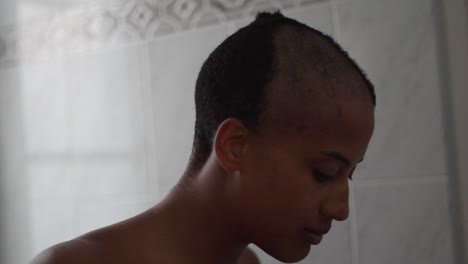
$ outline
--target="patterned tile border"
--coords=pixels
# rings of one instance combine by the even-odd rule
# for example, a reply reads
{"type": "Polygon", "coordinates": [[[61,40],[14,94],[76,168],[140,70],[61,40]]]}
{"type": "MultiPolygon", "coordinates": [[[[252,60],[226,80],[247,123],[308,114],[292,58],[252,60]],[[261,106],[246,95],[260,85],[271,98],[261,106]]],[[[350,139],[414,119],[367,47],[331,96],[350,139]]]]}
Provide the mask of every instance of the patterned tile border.
{"type": "Polygon", "coordinates": [[[34,60],[40,58],[45,58],[105,47],[127,45],[150,40],[172,33],[254,16],[258,11],[265,10],[285,9],[303,6],[323,0],[121,0],[98,4],[75,6],[54,15],[48,15],[42,19],[37,19],[16,25],[0,27],[0,66],[11,66],[25,60],[34,60]]]}

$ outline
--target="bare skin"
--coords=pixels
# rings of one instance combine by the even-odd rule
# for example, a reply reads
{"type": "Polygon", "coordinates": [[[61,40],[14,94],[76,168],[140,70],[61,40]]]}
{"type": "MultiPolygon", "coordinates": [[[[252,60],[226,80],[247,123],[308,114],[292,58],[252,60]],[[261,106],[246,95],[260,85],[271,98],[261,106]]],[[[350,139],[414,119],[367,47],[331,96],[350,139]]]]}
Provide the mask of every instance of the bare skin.
{"type": "Polygon", "coordinates": [[[213,153],[201,171],[196,175],[185,175],[167,198],[151,209],[131,219],[87,234],[74,240],[57,245],[45,251],[34,260],[33,264],[88,263],[117,263],[149,263],[222,263],[229,264],[248,263],[243,255],[248,244],[254,243],[270,255],[284,262],[295,262],[304,258],[309,252],[311,245],[320,243],[321,237],[329,231],[333,220],[344,221],[348,215],[348,178],[362,159],[373,131],[373,111],[367,106],[354,102],[340,102],[341,114],[325,119],[310,128],[307,116],[316,112],[302,113],[298,116],[289,116],[287,120],[297,120],[300,130],[273,130],[262,135],[250,131],[236,119],[229,119],[222,123],[217,131],[213,153]]]}
{"type": "MultiPolygon", "coordinates": [[[[32,264],[54,264],[67,263],[71,264],[78,263],[100,264],[105,263],[125,264],[132,263],[202,263],[202,260],[196,261],[196,254],[192,255],[182,254],[183,250],[179,246],[171,244],[167,238],[171,236],[168,232],[160,231],[160,236],[154,236],[149,231],[154,230],[154,224],[152,220],[154,212],[158,211],[158,208],[152,208],[146,212],[133,218],[86,234],[77,238],[54,246],[38,255],[32,262],[32,264]]],[[[237,258],[237,264],[260,264],[259,260],[253,251],[246,246],[237,258]]]]}
{"type": "Polygon", "coordinates": [[[330,229],[333,221],[344,221],[348,216],[348,181],[357,166],[363,159],[374,128],[374,109],[370,100],[347,93],[339,93],[352,85],[356,89],[366,89],[365,84],[350,71],[335,73],[343,77],[332,82],[321,83],[315,71],[308,72],[305,68],[302,77],[295,82],[295,93],[289,89],[291,83],[288,78],[275,78],[271,84],[273,92],[269,96],[262,126],[256,130],[249,129],[237,118],[228,118],[218,126],[213,142],[212,153],[199,171],[187,170],[171,193],[161,202],[144,213],[125,221],[84,235],[74,240],[57,245],[41,253],[32,263],[37,264],[85,263],[94,264],[110,263],[117,264],[137,263],[144,264],[166,263],[185,264],[240,264],[259,263],[257,257],[246,248],[251,243],[255,244],[271,256],[283,262],[291,263],[302,260],[330,229]],[[319,97],[315,94],[307,95],[300,93],[314,86],[318,87],[326,84],[337,95],[319,97]]]}
{"type": "Polygon", "coordinates": [[[212,221],[195,212],[204,210],[190,195],[182,194],[181,187],[176,187],[173,191],[163,202],[143,213],[127,220],[86,234],[70,241],[59,244],[43,252],[33,260],[32,264],[70,263],[68,264],[79,263],[99,264],[106,263],[124,264],[133,263],[221,263],[256,264],[260,262],[253,251],[248,248],[246,244],[239,245],[235,250],[222,252],[220,247],[215,245],[220,242],[223,246],[229,244],[229,236],[223,235],[219,238],[205,235],[204,232],[223,231],[212,221]],[[193,210],[186,210],[191,206],[193,210]],[[229,258],[229,262],[225,261],[229,258]]]}

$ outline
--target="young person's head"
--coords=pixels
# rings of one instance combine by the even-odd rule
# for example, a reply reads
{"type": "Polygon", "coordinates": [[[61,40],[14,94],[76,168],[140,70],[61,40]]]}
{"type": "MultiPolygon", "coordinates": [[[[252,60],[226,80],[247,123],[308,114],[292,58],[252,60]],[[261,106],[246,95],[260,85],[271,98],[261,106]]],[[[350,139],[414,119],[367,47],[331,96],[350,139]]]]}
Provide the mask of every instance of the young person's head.
{"type": "Polygon", "coordinates": [[[230,196],[237,209],[238,221],[247,235],[249,242],[254,243],[274,257],[284,262],[298,261],[307,255],[311,244],[318,243],[322,234],[327,232],[333,220],[345,220],[348,215],[348,182],[357,164],[363,158],[373,131],[375,99],[373,86],[359,67],[330,37],[297,21],[285,17],[278,12],[273,14],[263,13],[258,15],[255,21],[230,36],[213,51],[203,65],[197,79],[195,96],[196,108],[196,118],[194,142],[189,170],[193,176],[201,171],[210,159],[215,161],[234,185],[230,196]]]}

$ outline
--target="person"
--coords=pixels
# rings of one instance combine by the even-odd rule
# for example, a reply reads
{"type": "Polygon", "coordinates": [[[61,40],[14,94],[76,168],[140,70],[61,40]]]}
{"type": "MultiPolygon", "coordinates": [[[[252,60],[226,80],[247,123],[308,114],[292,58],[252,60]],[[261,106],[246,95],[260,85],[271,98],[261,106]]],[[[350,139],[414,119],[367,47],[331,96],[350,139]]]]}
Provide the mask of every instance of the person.
{"type": "Polygon", "coordinates": [[[35,259],[35,264],[68,263],[141,263],[196,263],[259,263],[247,246],[252,243],[281,262],[298,262],[307,256],[312,246],[320,243],[323,237],[330,229],[333,221],[347,220],[349,181],[358,163],[362,161],[373,132],[375,100],[374,87],[361,69],[332,38],[295,20],[286,17],[278,11],[273,13],[259,13],[253,22],[228,37],[212,52],[202,66],[195,87],[196,116],[194,141],[191,156],[185,171],[177,184],[161,202],[143,213],[122,222],[94,231],[72,240],[47,249],[35,259]]]}

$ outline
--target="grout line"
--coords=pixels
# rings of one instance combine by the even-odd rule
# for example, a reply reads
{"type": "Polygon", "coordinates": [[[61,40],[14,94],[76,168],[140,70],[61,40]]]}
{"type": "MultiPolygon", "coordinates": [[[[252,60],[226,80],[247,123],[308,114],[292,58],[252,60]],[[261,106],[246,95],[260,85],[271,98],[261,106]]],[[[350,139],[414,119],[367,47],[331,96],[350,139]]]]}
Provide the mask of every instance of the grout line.
{"type": "Polygon", "coordinates": [[[156,135],[154,110],[150,101],[153,97],[152,94],[151,83],[152,83],[150,71],[151,71],[151,65],[149,60],[151,44],[147,44],[142,46],[140,61],[142,67],[140,72],[142,83],[142,111],[145,129],[144,141],[144,148],[145,156],[144,161],[146,166],[147,178],[147,188],[148,202],[155,202],[155,197],[159,197],[159,179],[157,173],[157,162],[155,150],[157,144],[155,138],[156,135]]]}
{"type": "MultiPolygon", "coordinates": [[[[450,1],[450,3],[445,3],[442,1],[431,1],[432,5],[431,15],[434,19],[435,29],[436,35],[439,36],[437,40],[438,52],[438,60],[442,65],[439,69],[441,76],[439,80],[439,87],[447,87],[450,89],[440,89],[439,93],[442,98],[442,107],[444,131],[444,138],[446,143],[446,161],[448,165],[448,178],[447,187],[450,191],[449,200],[449,209],[451,213],[452,236],[454,263],[468,263],[468,235],[464,235],[463,212],[463,206],[461,189],[459,189],[459,181],[456,176],[460,177],[457,167],[456,138],[452,135],[455,135],[455,117],[451,107],[452,96],[454,95],[451,83],[449,67],[452,63],[449,59],[450,54],[456,54],[449,47],[453,40],[453,35],[447,33],[455,31],[449,30],[449,26],[453,24],[453,19],[448,19],[448,14],[452,14],[456,10],[447,8],[454,5],[456,1],[450,1]]],[[[455,18],[460,14],[458,12],[455,18]]],[[[466,6],[468,8],[468,1],[466,6]]]]}
{"type": "MultiPolygon", "coordinates": [[[[64,111],[67,117],[65,126],[66,126],[67,145],[66,149],[63,154],[63,158],[59,161],[62,172],[66,178],[70,178],[71,176],[70,169],[64,161],[74,160],[72,155],[73,141],[72,117],[73,117],[72,110],[73,112],[72,103],[72,94],[70,82],[70,75],[67,70],[70,65],[70,59],[62,56],[60,59],[60,63],[62,64],[64,90],[65,96],[65,104],[64,111]]],[[[80,223],[79,219],[79,203],[76,195],[72,192],[71,196],[70,194],[71,218],[72,216],[71,223],[72,236],[79,236],[79,227],[80,223]]],[[[36,160],[41,160],[42,156],[36,156],[32,155],[28,157],[27,164],[30,165],[36,160]]]]}
{"type": "Polygon", "coordinates": [[[336,42],[340,43],[341,41],[341,30],[339,21],[338,10],[338,4],[337,0],[330,0],[332,20],[334,32],[334,38],[336,42]]]}
{"type": "Polygon", "coordinates": [[[148,68],[147,62],[148,54],[147,49],[149,45],[142,45],[138,51],[138,55],[139,71],[138,69],[139,87],[138,100],[139,104],[138,113],[141,117],[137,119],[141,122],[139,125],[142,129],[142,142],[139,142],[138,147],[139,149],[141,146],[143,157],[137,157],[137,163],[139,159],[143,164],[143,169],[145,186],[145,190],[148,203],[150,200],[151,187],[150,172],[152,171],[150,167],[151,152],[150,148],[152,147],[150,136],[148,132],[152,130],[147,126],[152,124],[148,119],[148,109],[147,100],[144,99],[150,97],[147,95],[148,81],[149,75],[147,74],[148,68]]]}
{"type": "MultiPolygon", "coordinates": [[[[358,230],[357,219],[355,195],[355,186],[353,182],[350,182],[349,203],[349,228],[350,236],[351,258],[351,264],[360,264],[359,247],[358,230]]],[[[337,0],[330,0],[332,20],[333,26],[333,37],[337,43],[341,44],[341,31],[339,22],[338,9],[338,5],[337,0]]]]}
{"type": "Polygon", "coordinates": [[[359,264],[359,256],[358,231],[357,220],[356,207],[355,198],[354,193],[355,195],[355,189],[354,185],[351,181],[350,183],[349,212],[349,229],[350,233],[351,255],[351,263],[354,264],[359,264]]]}

